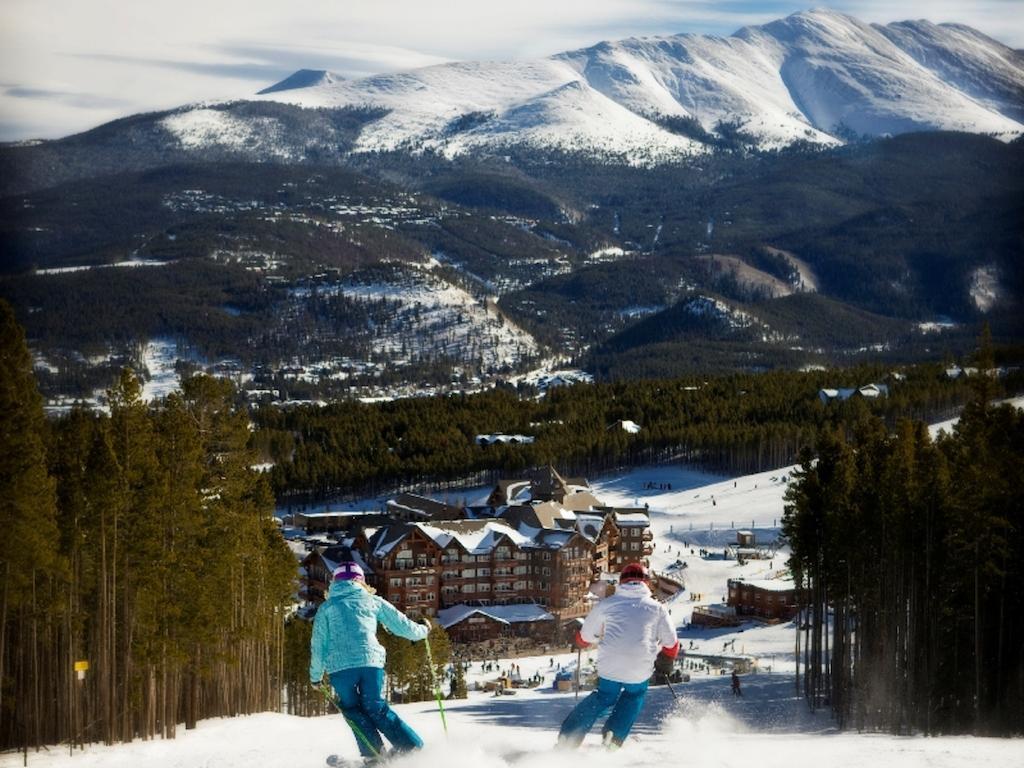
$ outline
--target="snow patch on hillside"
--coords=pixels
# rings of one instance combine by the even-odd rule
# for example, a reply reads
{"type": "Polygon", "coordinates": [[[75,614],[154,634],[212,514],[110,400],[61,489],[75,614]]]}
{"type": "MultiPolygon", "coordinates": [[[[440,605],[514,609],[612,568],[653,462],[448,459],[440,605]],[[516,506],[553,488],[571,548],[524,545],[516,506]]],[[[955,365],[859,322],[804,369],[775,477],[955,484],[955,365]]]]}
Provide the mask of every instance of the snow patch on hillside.
{"type": "Polygon", "coordinates": [[[970,287],[970,295],[977,309],[982,312],[989,312],[1000,299],[1000,288],[997,267],[989,265],[975,269],[971,276],[970,287]]]}
{"type": "Polygon", "coordinates": [[[686,312],[695,317],[704,317],[716,319],[735,329],[750,327],[755,323],[755,319],[747,313],[731,306],[722,300],[711,297],[700,295],[687,300],[684,306],[686,312]]]}
{"type": "MultiPolygon", "coordinates": [[[[491,303],[479,301],[463,289],[449,284],[428,269],[406,273],[392,281],[367,283],[352,281],[316,288],[321,295],[339,293],[364,303],[395,302],[396,308],[382,325],[374,329],[376,352],[391,357],[395,363],[441,358],[478,364],[487,371],[519,366],[524,359],[538,355],[539,346],[533,337],[504,318],[491,303]]],[[[294,289],[293,295],[304,296],[309,289],[294,289]]]]}
{"type": "Polygon", "coordinates": [[[214,147],[235,150],[260,150],[276,157],[289,160],[291,156],[284,141],[284,127],[277,119],[266,117],[238,117],[225,110],[206,108],[197,108],[174,113],[160,121],[161,125],[175,137],[183,148],[193,150],[214,147]]]}
{"type": "Polygon", "coordinates": [[[144,365],[142,399],[147,402],[163,398],[180,389],[180,378],[175,367],[179,357],[177,344],[174,340],[166,339],[155,339],[147,342],[143,351],[141,363],[144,365]]]}

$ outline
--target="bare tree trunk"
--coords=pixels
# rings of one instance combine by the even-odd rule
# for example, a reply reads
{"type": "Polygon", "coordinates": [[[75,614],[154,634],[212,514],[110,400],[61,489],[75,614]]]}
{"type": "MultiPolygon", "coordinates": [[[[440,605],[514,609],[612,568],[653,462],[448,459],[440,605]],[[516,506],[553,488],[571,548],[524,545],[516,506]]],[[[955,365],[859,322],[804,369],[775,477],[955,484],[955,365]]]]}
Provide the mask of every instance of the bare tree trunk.
{"type": "Polygon", "coordinates": [[[974,672],[975,679],[974,706],[974,733],[979,734],[981,727],[981,675],[982,641],[980,606],[979,570],[978,563],[978,544],[976,540],[975,546],[974,581],[974,628],[975,632],[974,643],[975,647],[974,672]]]}

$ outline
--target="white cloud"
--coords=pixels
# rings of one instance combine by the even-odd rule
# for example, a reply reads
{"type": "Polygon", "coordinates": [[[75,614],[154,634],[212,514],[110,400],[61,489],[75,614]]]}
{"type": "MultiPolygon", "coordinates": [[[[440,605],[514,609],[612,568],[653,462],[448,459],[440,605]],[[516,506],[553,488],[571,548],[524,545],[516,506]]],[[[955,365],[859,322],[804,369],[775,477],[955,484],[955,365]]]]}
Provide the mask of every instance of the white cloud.
{"type": "MultiPolygon", "coordinates": [[[[313,0],[285,5],[276,0],[4,0],[0,6],[0,138],[55,137],[126,114],[170,107],[198,100],[244,97],[300,68],[328,68],[352,76],[417,67],[452,59],[538,57],[607,39],[639,34],[671,34],[690,31],[728,34],[744,24],[761,23],[805,7],[799,3],[774,0],[517,0],[505,4],[487,0],[313,0]]],[[[828,0],[815,4],[831,6],[872,22],[916,18],[966,23],[1009,44],[1024,48],[1024,0],[977,0],[971,3],[935,0],[892,3],[887,0],[828,0]]]]}

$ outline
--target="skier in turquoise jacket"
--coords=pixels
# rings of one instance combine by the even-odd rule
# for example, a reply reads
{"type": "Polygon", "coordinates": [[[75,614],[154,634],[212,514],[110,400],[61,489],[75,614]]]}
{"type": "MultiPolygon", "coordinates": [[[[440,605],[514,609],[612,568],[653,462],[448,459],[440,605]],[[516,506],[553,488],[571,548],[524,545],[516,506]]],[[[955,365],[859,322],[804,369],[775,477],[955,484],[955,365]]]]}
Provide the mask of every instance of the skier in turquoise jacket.
{"type": "Polygon", "coordinates": [[[365,582],[364,573],[356,562],[344,562],[335,569],[328,597],[318,609],[313,626],[309,675],[312,685],[319,687],[327,673],[342,713],[353,732],[361,755],[370,762],[383,756],[382,733],[396,751],[403,752],[421,748],[424,744],[415,731],[392,710],[383,697],[385,650],[376,637],[378,622],[393,634],[414,641],[426,639],[430,626],[413,622],[388,602],[376,595],[365,582]]]}

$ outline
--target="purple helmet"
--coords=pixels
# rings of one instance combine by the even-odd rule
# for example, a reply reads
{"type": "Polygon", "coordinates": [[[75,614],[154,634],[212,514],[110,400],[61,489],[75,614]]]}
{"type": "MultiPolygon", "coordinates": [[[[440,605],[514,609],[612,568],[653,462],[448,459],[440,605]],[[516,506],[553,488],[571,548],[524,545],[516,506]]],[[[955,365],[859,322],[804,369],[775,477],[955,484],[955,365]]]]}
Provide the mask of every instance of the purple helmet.
{"type": "Polygon", "coordinates": [[[353,580],[364,581],[365,579],[363,570],[356,562],[342,562],[333,570],[333,577],[335,581],[348,580],[353,580]]]}

